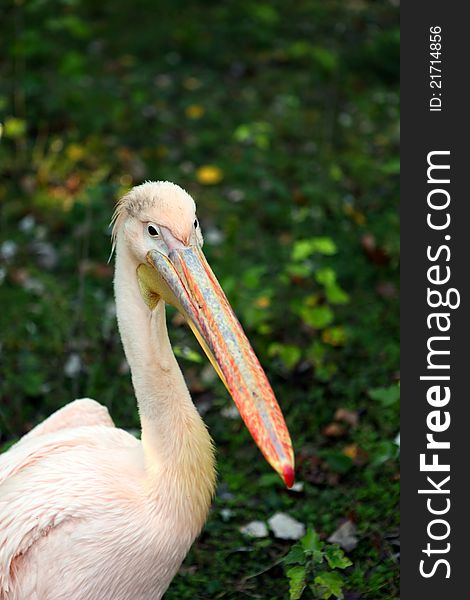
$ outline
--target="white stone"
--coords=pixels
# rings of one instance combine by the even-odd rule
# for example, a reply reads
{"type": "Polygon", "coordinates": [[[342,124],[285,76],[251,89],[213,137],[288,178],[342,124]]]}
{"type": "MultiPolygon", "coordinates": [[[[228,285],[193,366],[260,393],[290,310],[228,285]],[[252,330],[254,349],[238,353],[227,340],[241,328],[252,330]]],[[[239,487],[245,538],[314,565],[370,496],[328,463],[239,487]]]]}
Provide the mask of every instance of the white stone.
{"type": "Polygon", "coordinates": [[[305,535],[305,525],[291,517],[287,514],[280,512],[274,514],[268,521],[269,526],[273,532],[276,538],[287,540],[297,540],[305,535]]]}
{"type": "Polygon", "coordinates": [[[240,532],[245,535],[250,537],[259,538],[263,538],[268,536],[268,529],[266,525],[263,521],[253,521],[240,528],[240,532]]]}

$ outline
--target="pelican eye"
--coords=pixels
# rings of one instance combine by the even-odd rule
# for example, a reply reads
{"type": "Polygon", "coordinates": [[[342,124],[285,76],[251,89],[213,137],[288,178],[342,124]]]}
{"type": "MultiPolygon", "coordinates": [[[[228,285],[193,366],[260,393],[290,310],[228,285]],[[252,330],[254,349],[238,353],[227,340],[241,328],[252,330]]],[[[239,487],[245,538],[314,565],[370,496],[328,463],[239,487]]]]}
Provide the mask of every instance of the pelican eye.
{"type": "Polygon", "coordinates": [[[198,221],[196,218],[194,222],[194,227],[197,228],[198,226],[198,221]]]}
{"type": "Polygon", "coordinates": [[[151,237],[159,237],[159,232],[157,228],[152,224],[148,224],[147,229],[148,232],[151,237]]]}

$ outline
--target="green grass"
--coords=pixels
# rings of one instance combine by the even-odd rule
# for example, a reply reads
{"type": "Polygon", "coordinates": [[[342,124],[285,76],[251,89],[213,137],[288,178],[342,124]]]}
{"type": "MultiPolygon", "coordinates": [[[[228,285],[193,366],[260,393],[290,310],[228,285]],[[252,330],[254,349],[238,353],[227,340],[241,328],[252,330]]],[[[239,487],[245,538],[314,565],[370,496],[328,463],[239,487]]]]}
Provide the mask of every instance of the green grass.
{"type": "Polygon", "coordinates": [[[288,582],[279,560],[292,545],[272,537],[256,541],[243,537],[238,527],[254,519],[267,520],[275,511],[284,511],[328,538],[347,517],[357,524],[358,546],[348,554],[354,565],[345,569],[345,599],[398,599],[397,531],[399,486],[397,449],[393,441],[398,431],[398,186],[398,11],[393,2],[321,1],[279,2],[182,2],[118,1],[32,0],[10,4],[2,16],[5,49],[0,60],[0,111],[3,133],[0,145],[0,282],[0,428],[3,447],[75,396],[90,396],[107,405],[119,427],[138,428],[138,417],[113,313],[112,268],[107,263],[110,246],[108,225],[115,200],[132,185],[147,179],[169,179],[185,187],[195,198],[206,241],[205,252],[268,373],[290,428],[297,455],[297,479],[305,483],[301,494],[285,490],[267,466],[240,421],[220,414],[231,403],[222,385],[214,379],[191,333],[170,317],[171,336],[196,403],[201,406],[218,450],[219,490],[208,523],[167,593],[167,598],[288,598],[288,582]],[[358,415],[356,427],[341,422],[329,428],[339,407],[358,415]],[[78,358],[81,369],[71,378],[63,368],[78,358]],[[226,508],[233,512],[229,520],[222,519],[226,508]]]}

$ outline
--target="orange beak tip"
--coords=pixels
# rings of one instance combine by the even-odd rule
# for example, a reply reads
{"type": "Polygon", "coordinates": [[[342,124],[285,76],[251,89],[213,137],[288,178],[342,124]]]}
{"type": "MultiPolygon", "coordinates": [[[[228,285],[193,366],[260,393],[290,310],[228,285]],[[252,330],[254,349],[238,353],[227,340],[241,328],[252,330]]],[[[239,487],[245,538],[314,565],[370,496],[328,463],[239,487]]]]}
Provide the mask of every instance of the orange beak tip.
{"type": "Polygon", "coordinates": [[[288,488],[292,488],[294,484],[295,480],[295,472],[292,466],[288,465],[284,465],[282,469],[282,476],[285,483],[288,488]]]}

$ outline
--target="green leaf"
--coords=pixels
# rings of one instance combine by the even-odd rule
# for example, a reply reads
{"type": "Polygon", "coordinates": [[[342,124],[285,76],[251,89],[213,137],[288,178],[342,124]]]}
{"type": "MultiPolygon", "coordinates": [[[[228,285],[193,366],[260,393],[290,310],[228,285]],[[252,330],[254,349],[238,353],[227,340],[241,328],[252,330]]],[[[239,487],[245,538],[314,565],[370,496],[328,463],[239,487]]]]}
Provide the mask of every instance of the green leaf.
{"type": "Polygon", "coordinates": [[[315,251],[322,254],[327,255],[334,255],[337,250],[336,245],[332,239],[328,237],[317,237],[312,239],[314,245],[315,251]]]}
{"type": "Polygon", "coordinates": [[[383,164],[382,168],[382,172],[386,174],[391,174],[389,175],[398,174],[400,171],[400,161],[399,157],[394,157],[389,160],[383,164]]]}
{"type": "Polygon", "coordinates": [[[331,569],[338,568],[343,569],[347,567],[352,565],[352,561],[347,557],[344,554],[343,550],[336,544],[332,544],[327,546],[324,553],[327,561],[331,569]]]}
{"type": "Polygon", "coordinates": [[[300,542],[305,551],[322,551],[323,544],[315,530],[313,528],[309,528],[303,538],[301,538],[300,542]]]}
{"type": "Polygon", "coordinates": [[[378,442],[376,446],[373,451],[373,458],[371,461],[371,466],[378,466],[382,464],[388,460],[397,457],[398,453],[398,449],[396,445],[393,441],[383,440],[378,442]]]}
{"type": "Polygon", "coordinates": [[[251,289],[259,289],[260,285],[260,281],[267,269],[263,266],[254,266],[243,272],[242,277],[242,282],[244,287],[251,289]]]}
{"type": "Polygon", "coordinates": [[[333,346],[341,346],[345,344],[347,340],[347,336],[346,332],[344,328],[340,326],[336,326],[325,329],[322,334],[322,340],[326,343],[333,346]]]}
{"type": "Polygon", "coordinates": [[[342,591],[343,583],[343,578],[338,572],[332,571],[325,571],[315,577],[314,582],[317,588],[316,592],[320,598],[327,600],[332,596],[334,596],[340,600],[344,598],[342,591]]]}
{"type": "Polygon", "coordinates": [[[312,343],[308,349],[307,353],[307,357],[317,366],[322,363],[325,356],[326,348],[321,342],[317,340],[312,343]]]}
{"type": "Polygon", "coordinates": [[[280,16],[276,8],[272,6],[268,3],[252,3],[250,6],[252,16],[256,19],[260,21],[264,25],[274,25],[280,20],[280,16]]]}
{"type": "Polygon", "coordinates": [[[261,149],[265,149],[269,147],[273,129],[270,123],[264,122],[256,122],[249,124],[243,124],[237,127],[234,133],[234,137],[236,141],[246,144],[252,144],[261,149]]]}
{"type": "Polygon", "coordinates": [[[299,240],[294,243],[291,255],[292,260],[298,262],[306,259],[315,253],[326,255],[332,255],[336,253],[337,249],[333,239],[326,237],[315,237],[307,239],[299,240]]]}
{"type": "Polygon", "coordinates": [[[292,250],[291,257],[293,261],[300,261],[304,260],[310,256],[314,251],[312,248],[311,240],[300,240],[295,242],[292,250]]]}
{"type": "Polygon", "coordinates": [[[294,544],[291,548],[287,555],[283,558],[283,562],[285,565],[296,564],[301,565],[305,565],[306,561],[306,558],[304,550],[300,544],[294,544]]]}
{"type": "Polygon", "coordinates": [[[369,396],[374,400],[380,402],[383,406],[387,407],[392,406],[398,402],[400,397],[400,388],[398,384],[394,384],[386,388],[375,388],[368,391],[369,396]]]}
{"type": "Polygon", "coordinates": [[[15,139],[23,137],[26,132],[26,122],[22,119],[14,117],[7,117],[4,122],[3,127],[3,132],[4,136],[8,138],[15,139]]]}
{"type": "Polygon", "coordinates": [[[186,359],[190,362],[197,363],[202,363],[203,359],[199,353],[186,346],[182,347],[178,345],[174,345],[173,348],[174,353],[177,357],[186,359]]]}
{"type": "Polygon", "coordinates": [[[351,469],[353,465],[351,458],[341,453],[337,452],[331,452],[326,456],[326,460],[330,468],[334,471],[340,473],[345,473],[351,469]]]}
{"type": "Polygon", "coordinates": [[[334,304],[343,304],[349,301],[349,295],[341,289],[336,280],[336,274],[332,268],[326,267],[318,270],[315,274],[316,281],[325,287],[325,291],[328,301],[334,304]]]}
{"type": "Polygon", "coordinates": [[[33,371],[29,373],[25,373],[19,382],[19,387],[29,396],[35,396],[39,394],[44,383],[43,374],[33,371]]]}
{"type": "Polygon", "coordinates": [[[273,342],[269,347],[268,352],[269,356],[279,356],[281,360],[288,369],[292,369],[299,361],[302,355],[301,349],[296,346],[291,345],[287,344],[282,344],[277,342],[273,342]]]}
{"type": "Polygon", "coordinates": [[[330,307],[326,306],[308,307],[310,306],[302,306],[300,309],[300,316],[305,323],[316,329],[322,329],[330,325],[334,318],[334,315],[330,307]]]}
{"type": "Polygon", "coordinates": [[[345,292],[335,283],[326,286],[325,292],[326,294],[327,300],[333,304],[346,304],[349,300],[349,295],[345,292]]]}
{"type": "Polygon", "coordinates": [[[312,270],[312,265],[305,263],[297,264],[299,263],[294,263],[287,266],[287,273],[291,276],[295,277],[306,278],[310,277],[312,270]]]}
{"type": "Polygon", "coordinates": [[[321,46],[315,46],[312,53],[313,57],[320,66],[327,72],[333,71],[337,65],[337,56],[331,51],[321,46]]]}
{"type": "Polygon", "coordinates": [[[286,573],[289,580],[289,596],[290,600],[299,600],[301,597],[306,585],[306,570],[304,566],[294,566],[287,570],[286,573]]]}
{"type": "Polygon", "coordinates": [[[328,286],[334,284],[336,281],[336,274],[333,269],[329,267],[324,268],[320,269],[315,273],[315,278],[317,282],[323,285],[328,286]]]}
{"type": "Polygon", "coordinates": [[[307,58],[311,56],[313,47],[309,42],[302,40],[297,40],[288,46],[287,51],[287,55],[291,58],[296,59],[307,58]]]}
{"type": "Polygon", "coordinates": [[[278,487],[283,484],[277,473],[271,473],[267,472],[262,475],[258,480],[258,485],[261,487],[278,487]]]}

